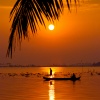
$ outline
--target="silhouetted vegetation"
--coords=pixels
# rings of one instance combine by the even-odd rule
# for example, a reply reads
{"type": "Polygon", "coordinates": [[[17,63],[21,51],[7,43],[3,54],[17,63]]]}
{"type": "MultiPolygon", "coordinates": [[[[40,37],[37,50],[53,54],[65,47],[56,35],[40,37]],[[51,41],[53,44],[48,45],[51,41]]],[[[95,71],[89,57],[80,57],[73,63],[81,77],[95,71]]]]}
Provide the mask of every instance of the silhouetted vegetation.
{"type": "MultiPolygon", "coordinates": [[[[64,5],[65,5],[63,0],[17,0],[15,4],[10,13],[10,20],[12,20],[11,31],[11,33],[9,39],[9,43],[7,53],[8,58],[10,56],[12,57],[13,48],[15,50],[16,45],[16,41],[18,41],[21,45],[22,39],[23,37],[24,39],[28,38],[29,34],[28,29],[29,29],[29,27],[34,35],[37,31],[37,26],[38,28],[40,24],[44,26],[45,27],[46,27],[44,18],[45,16],[46,20],[54,22],[52,21],[57,20],[58,20],[63,11],[64,7],[64,5]]],[[[66,0],[66,5],[70,11],[70,9],[72,0],[66,0]]],[[[76,5],[78,0],[73,0],[75,3],[76,5]]]]}

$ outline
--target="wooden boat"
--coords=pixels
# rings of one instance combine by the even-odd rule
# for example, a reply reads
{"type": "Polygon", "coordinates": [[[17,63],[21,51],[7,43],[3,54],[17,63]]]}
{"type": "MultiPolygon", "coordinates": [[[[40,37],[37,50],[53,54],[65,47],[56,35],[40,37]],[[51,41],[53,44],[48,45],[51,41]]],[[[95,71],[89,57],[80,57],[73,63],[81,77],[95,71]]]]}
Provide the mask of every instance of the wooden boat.
{"type": "Polygon", "coordinates": [[[54,77],[52,78],[48,77],[44,77],[42,78],[49,81],[50,80],[69,80],[73,81],[80,80],[80,77],[74,78],[70,78],[72,77],[68,78],[64,78],[60,77],[62,78],[54,77]]]}

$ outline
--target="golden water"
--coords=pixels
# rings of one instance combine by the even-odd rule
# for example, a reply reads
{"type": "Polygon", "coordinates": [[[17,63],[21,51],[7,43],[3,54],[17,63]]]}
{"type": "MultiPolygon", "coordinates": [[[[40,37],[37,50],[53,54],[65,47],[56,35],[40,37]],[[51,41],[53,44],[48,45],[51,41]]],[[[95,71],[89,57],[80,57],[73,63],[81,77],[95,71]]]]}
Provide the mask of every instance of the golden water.
{"type": "Polygon", "coordinates": [[[36,68],[31,67],[27,68],[28,67],[19,68],[15,67],[11,68],[12,67],[7,67],[3,68],[4,67],[0,68],[0,100],[100,100],[100,75],[97,74],[97,72],[100,72],[100,67],[62,67],[52,67],[53,73],[65,75],[69,73],[69,74],[75,72],[73,73],[77,73],[77,77],[79,75],[81,75],[81,80],[79,81],[74,82],[70,81],[44,81],[42,77],[48,73],[49,72],[49,68],[47,67],[34,67],[36,68]],[[21,73],[28,73],[26,72],[31,73],[33,74],[27,77],[21,75],[21,73]],[[12,75],[13,73],[17,73],[16,74],[15,76],[10,76],[9,73],[12,75]],[[93,75],[91,73],[92,71],[93,75]]]}

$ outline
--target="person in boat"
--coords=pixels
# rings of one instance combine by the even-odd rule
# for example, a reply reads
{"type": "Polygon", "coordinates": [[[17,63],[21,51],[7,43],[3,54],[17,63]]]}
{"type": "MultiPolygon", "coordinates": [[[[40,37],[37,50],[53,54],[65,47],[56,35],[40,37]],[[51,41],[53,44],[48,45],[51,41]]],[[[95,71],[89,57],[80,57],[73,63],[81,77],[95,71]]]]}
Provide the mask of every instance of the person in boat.
{"type": "Polygon", "coordinates": [[[75,73],[73,73],[71,77],[71,78],[75,79],[76,77],[75,73]]]}
{"type": "Polygon", "coordinates": [[[50,67],[50,77],[52,74],[52,69],[50,67]]]}

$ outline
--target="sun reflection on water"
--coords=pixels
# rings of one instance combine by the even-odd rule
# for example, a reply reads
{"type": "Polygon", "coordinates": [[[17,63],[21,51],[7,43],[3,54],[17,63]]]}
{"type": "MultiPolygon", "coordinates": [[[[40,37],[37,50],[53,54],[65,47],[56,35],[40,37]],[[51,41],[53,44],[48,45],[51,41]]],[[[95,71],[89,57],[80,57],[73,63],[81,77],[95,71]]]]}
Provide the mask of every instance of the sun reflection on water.
{"type": "Polygon", "coordinates": [[[55,100],[55,90],[54,85],[54,81],[50,81],[49,86],[49,100],[55,100]]]}

